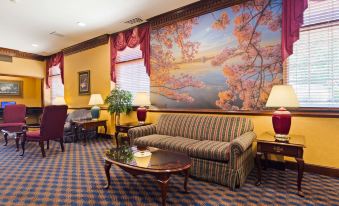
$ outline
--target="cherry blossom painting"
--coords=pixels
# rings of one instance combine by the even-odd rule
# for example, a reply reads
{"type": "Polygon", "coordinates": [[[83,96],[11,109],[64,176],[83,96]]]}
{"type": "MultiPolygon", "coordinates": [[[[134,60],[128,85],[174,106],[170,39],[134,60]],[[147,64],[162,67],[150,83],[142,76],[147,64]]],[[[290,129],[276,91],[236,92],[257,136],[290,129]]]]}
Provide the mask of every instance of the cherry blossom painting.
{"type": "Polygon", "coordinates": [[[254,0],[242,4],[219,10],[197,17],[177,22],[161,28],[152,30],[151,35],[151,101],[153,105],[160,108],[241,110],[261,110],[265,104],[273,85],[282,83],[283,75],[281,57],[281,22],[282,0],[254,0]]]}

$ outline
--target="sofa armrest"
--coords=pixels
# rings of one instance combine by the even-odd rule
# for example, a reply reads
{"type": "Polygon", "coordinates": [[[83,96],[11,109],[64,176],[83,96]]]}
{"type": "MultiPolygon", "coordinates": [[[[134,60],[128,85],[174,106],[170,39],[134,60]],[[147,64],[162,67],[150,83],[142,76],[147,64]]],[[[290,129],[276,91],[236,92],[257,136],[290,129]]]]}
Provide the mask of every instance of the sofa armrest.
{"type": "Polygon", "coordinates": [[[248,158],[247,156],[252,154],[252,147],[251,149],[252,144],[256,137],[256,134],[253,132],[247,132],[233,140],[230,144],[230,160],[231,166],[233,169],[237,169],[241,167],[242,166],[242,162],[246,160],[248,158]]]}
{"type": "Polygon", "coordinates": [[[128,136],[130,139],[131,145],[133,145],[134,139],[138,138],[139,137],[155,134],[156,134],[156,125],[152,124],[153,125],[148,125],[144,126],[136,127],[128,130],[128,136]]]}
{"type": "Polygon", "coordinates": [[[240,152],[240,153],[245,151],[245,150],[251,146],[256,137],[256,134],[253,132],[248,132],[246,133],[245,133],[233,140],[230,145],[231,151],[234,150],[236,152],[240,152]]]}

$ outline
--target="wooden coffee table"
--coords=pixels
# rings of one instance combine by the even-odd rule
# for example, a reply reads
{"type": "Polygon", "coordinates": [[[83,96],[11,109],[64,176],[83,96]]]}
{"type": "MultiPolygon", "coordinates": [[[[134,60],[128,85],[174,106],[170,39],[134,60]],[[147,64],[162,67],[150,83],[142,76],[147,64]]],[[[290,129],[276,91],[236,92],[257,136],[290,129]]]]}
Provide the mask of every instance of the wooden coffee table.
{"type": "Polygon", "coordinates": [[[120,167],[120,168],[134,176],[148,174],[153,175],[160,187],[162,195],[162,205],[166,205],[166,201],[168,185],[171,174],[178,173],[185,173],[184,189],[186,193],[187,191],[188,171],[191,166],[191,162],[189,156],[183,153],[173,152],[159,149],[155,148],[148,148],[146,152],[148,151],[152,154],[148,156],[138,157],[135,155],[145,152],[144,150],[140,150],[136,147],[123,146],[119,148],[113,148],[107,151],[106,151],[104,159],[105,159],[105,171],[107,179],[107,184],[104,188],[108,189],[111,182],[109,170],[110,170],[112,163],[120,167]]]}

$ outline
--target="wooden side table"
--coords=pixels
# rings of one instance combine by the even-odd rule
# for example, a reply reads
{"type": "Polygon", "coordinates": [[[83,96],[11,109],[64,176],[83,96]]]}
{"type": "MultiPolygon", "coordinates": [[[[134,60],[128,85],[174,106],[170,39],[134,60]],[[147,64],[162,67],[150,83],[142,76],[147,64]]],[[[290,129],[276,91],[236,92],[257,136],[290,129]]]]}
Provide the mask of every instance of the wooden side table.
{"type": "Polygon", "coordinates": [[[257,180],[256,184],[258,187],[261,183],[261,159],[263,155],[266,161],[268,153],[286,156],[293,157],[296,159],[298,168],[298,179],[297,177],[298,192],[297,194],[302,197],[304,197],[304,195],[301,188],[301,184],[303,176],[304,169],[303,150],[306,146],[305,145],[305,140],[304,136],[298,135],[290,135],[290,139],[289,142],[280,142],[276,141],[273,133],[267,132],[261,135],[256,139],[257,145],[256,161],[257,169],[257,180]]]}
{"type": "MultiPolygon", "coordinates": [[[[84,120],[80,121],[75,121],[71,122],[74,124],[76,131],[79,128],[85,130],[91,129],[94,128],[98,129],[99,126],[103,126],[105,130],[105,135],[107,132],[107,120],[84,120]]],[[[79,139],[78,134],[78,132],[75,132],[76,140],[78,140],[79,139]]],[[[87,136],[85,136],[84,141],[85,141],[84,145],[86,145],[87,141],[87,136]]]]}
{"type": "MultiPolygon", "coordinates": [[[[119,133],[124,133],[128,134],[128,130],[133,128],[143,126],[150,125],[153,123],[148,123],[140,124],[137,122],[129,122],[131,123],[126,123],[118,125],[115,126],[115,136],[117,147],[118,149],[119,147],[118,137],[119,133]]],[[[130,144],[130,138],[127,136],[129,144],[130,144]]]]}

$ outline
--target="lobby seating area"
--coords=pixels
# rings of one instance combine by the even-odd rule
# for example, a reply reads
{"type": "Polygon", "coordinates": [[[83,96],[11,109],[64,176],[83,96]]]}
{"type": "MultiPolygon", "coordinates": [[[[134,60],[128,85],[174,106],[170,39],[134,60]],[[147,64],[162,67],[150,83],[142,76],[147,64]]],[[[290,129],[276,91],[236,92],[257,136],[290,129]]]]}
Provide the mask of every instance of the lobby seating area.
{"type": "Polygon", "coordinates": [[[251,120],[246,118],[235,117],[202,116],[192,115],[161,114],[157,124],[134,128],[129,131],[129,136],[135,145],[145,147],[149,146],[167,150],[186,153],[190,156],[192,163],[190,174],[201,179],[227,186],[233,190],[237,187],[239,187],[245,183],[247,175],[253,170],[253,159],[252,144],[257,135],[253,131],[253,124],[251,120]]]}
{"type": "Polygon", "coordinates": [[[112,205],[131,206],[160,206],[310,205],[339,206],[339,0],[140,0],[90,1],[2,0],[0,7],[0,205],[27,206],[43,205],[90,206],[112,205]]]}

